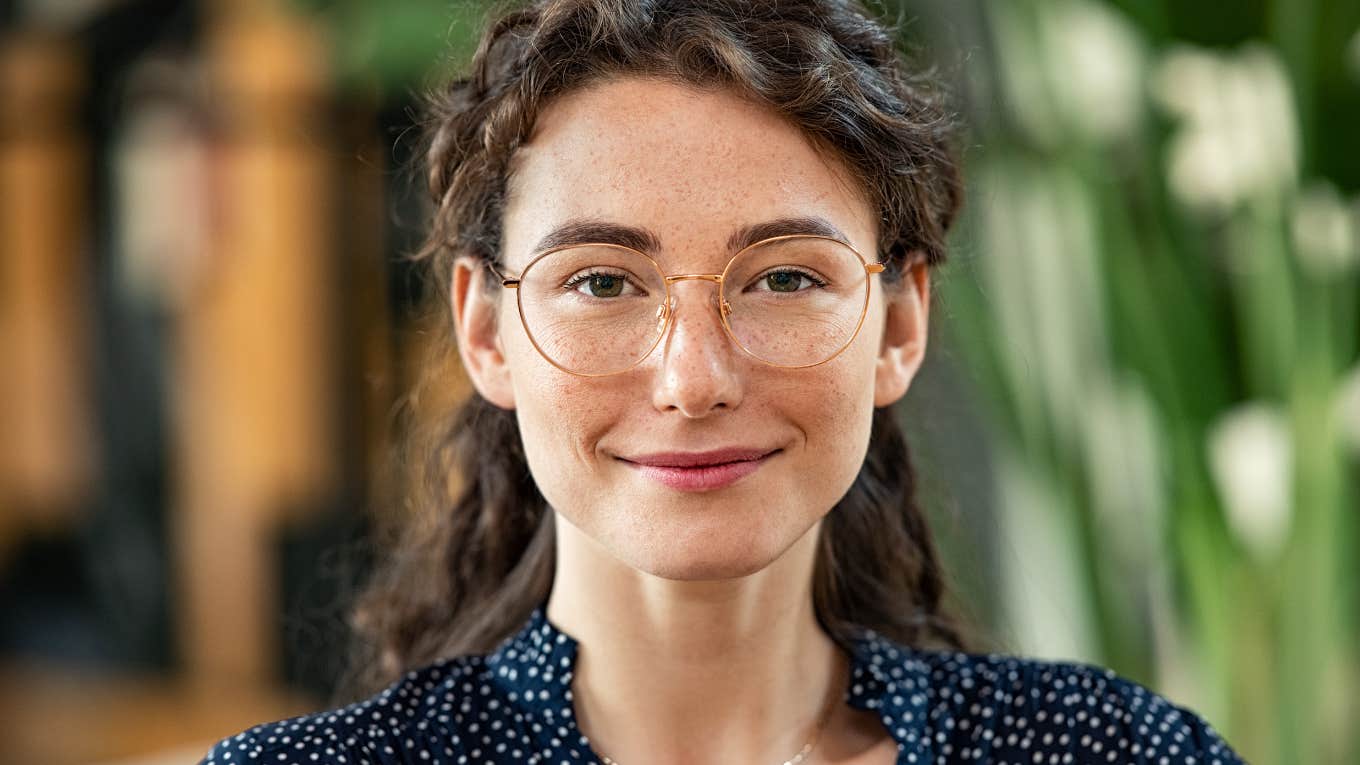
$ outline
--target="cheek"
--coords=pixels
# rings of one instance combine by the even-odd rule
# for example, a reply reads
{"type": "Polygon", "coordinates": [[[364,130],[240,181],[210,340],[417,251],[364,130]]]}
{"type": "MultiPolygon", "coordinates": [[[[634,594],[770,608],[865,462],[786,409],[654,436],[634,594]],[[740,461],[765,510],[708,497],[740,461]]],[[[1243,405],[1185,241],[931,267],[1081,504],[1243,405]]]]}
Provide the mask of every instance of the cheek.
{"type": "Polygon", "coordinates": [[[517,375],[514,383],[520,427],[526,448],[537,448],[544,452],[576,454],[589,447],[607,427],[607,415],[612,407],[606,405],[600,391],[586,388],[590,381],[573,379],[557,370],[535,370],[530,373],[517,375]]]}
{"type": "Polygon", "coordinates": [[[558,508],[581,501],[595,483],[589,480],[598,466],[595,446],[625,412],[624,402],[610,382],[575,377],[559,371],[542,359],[527,341],[522,339],[507,342],[506,351],[511,370],[520,434],[532,475],[548,502],[558,508]]]}
{"type": "Polygon", "coordinates": [[[804,458],[806,462],[799,468],[808,474],[822,476],[821,485],[828,495],[821,498],[823,510],[829,509],[850,487],[858,473],[867,451],[873,417],[875,345],[857,343],[828,364],[806,370],[808,374],[786,389],[783,408],[789,418],[803,429],[806,439],[804,458]]]}
{"type": "Polygon", "coordinates": [[[808,380],[802,388],[804,392],[797,400],[797,414],[790,413],[802,422],[808,439],[808,456],[819,463],[819,472],[833,474],[843,479],[845,490],[858,471],[866,450],[873,410],[873,374],[855,359],[855,363],[833,368],[829,365],[815,380],[808,380]]]}

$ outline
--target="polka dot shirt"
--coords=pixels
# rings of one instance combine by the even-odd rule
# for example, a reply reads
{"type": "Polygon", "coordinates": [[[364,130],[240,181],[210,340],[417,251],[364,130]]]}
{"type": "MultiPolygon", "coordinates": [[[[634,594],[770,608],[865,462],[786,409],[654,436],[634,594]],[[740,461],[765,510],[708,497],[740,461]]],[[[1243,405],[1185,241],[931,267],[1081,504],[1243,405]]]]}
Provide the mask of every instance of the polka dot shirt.
{"type": "MultiPolygon", "coordinates": [[[[876,713],[898,745],[897,763],[985,763],[1006,764],[1121,763],[1226,765],[1243,762],[1204,720],[1142,686],[1097,666],[1014,657],[911,649],[865,629],[855,639],[845,703],[876,713]]],[[[520,630],[487,655],[455,657],[412,672],[377,695],[343,708],[262,725],[217,743],[199,765],[405,764],[532,763],[551,765],[601,762],[574,719],[571,684],[578,643],[547,620],[541,604],[520,630]]]]}

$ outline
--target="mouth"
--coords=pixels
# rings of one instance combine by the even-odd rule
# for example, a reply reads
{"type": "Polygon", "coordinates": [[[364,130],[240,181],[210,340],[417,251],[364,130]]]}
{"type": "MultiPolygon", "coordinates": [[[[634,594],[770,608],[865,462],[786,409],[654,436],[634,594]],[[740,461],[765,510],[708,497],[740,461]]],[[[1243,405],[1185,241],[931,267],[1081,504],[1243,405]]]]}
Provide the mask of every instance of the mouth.
{"type": "Polygon", "coordinates": [[[643,475],[671,489],[694,492],[711,491],[727,487],[755,472],[773,457],[783,450],[777,449],[732,448],[702,452],[677,452],[640,455],[628,458],[618,457],[620,461],[643,475]]]}

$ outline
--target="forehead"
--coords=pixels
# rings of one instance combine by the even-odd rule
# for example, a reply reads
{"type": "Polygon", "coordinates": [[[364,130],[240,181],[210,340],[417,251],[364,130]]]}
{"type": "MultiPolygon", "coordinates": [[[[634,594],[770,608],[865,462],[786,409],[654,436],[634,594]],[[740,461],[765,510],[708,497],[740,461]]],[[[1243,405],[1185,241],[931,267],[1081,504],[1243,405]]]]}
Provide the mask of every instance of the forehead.
{"type": "Polygon", "coordinates": [[[503,245],[507,262],[523,262],[546,233],[570,221],[586,219],[644,228],[656,234],[657,255],[663,263],[680,251],[729,255],[728,246],[736,229],[780,218],[821,218],[835,225],[862,253],[873,253],[874,216],[866,197],[839,162],[818,151],[803,133],[772,110],[725,90],[701,91],[663,80],[629,78],[606,82],[556,99],[539,115],[532,138],[516,152],[508,189],[503,245]]]}

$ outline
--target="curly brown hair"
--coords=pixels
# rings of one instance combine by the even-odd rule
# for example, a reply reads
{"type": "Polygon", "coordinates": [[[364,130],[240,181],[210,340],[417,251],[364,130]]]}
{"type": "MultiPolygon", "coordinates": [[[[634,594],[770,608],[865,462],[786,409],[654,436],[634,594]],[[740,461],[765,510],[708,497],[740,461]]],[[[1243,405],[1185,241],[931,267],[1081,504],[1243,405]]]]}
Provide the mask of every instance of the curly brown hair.
{"type": "MultiPolygon", "coordinates": [[[[475,393],[451,397],[450,370],[457,368],[447,290],[456,256],[471,255],[498,264],[509,162],[548,102],[589,84],[624,76],[660,77],[700,89],[727,88],[778,112],[856,175],[880,215],[878,252],[888,284],[899,284],[905,268],[918,260],[935,267],[945,258],[945,236],[963,201],[960,174],[952,145],[955,125],[931,73],[911,70],[890,26],[850,0],[540,0],[498,14],[487,26],[468,70],[429,97],[426,109],[426,173],[433,214],[427,241],[413,257],[430,281],[426,311],[438,320],[420,380],[403,404],[405,437],[396,460],[412,472],[388,554],[359,601],[353,618],[362,645],[348,689],[372,691],[414,668],[454,655],[486,652],[508,636],[551,591],[555,563],[553,515],[529,472],[514,412],[497,408],[475,393]]],[[[966,632],[944,607],[945,579],[924,514],[914,499],[915,480],[904,435],[889,407],[874,411],[868,454],[850,490],[825,519],[814,571],[814,610],[826,633],[846,648],[852,627],[869,627],[904,644],[967,650],[966,632]]]]}

